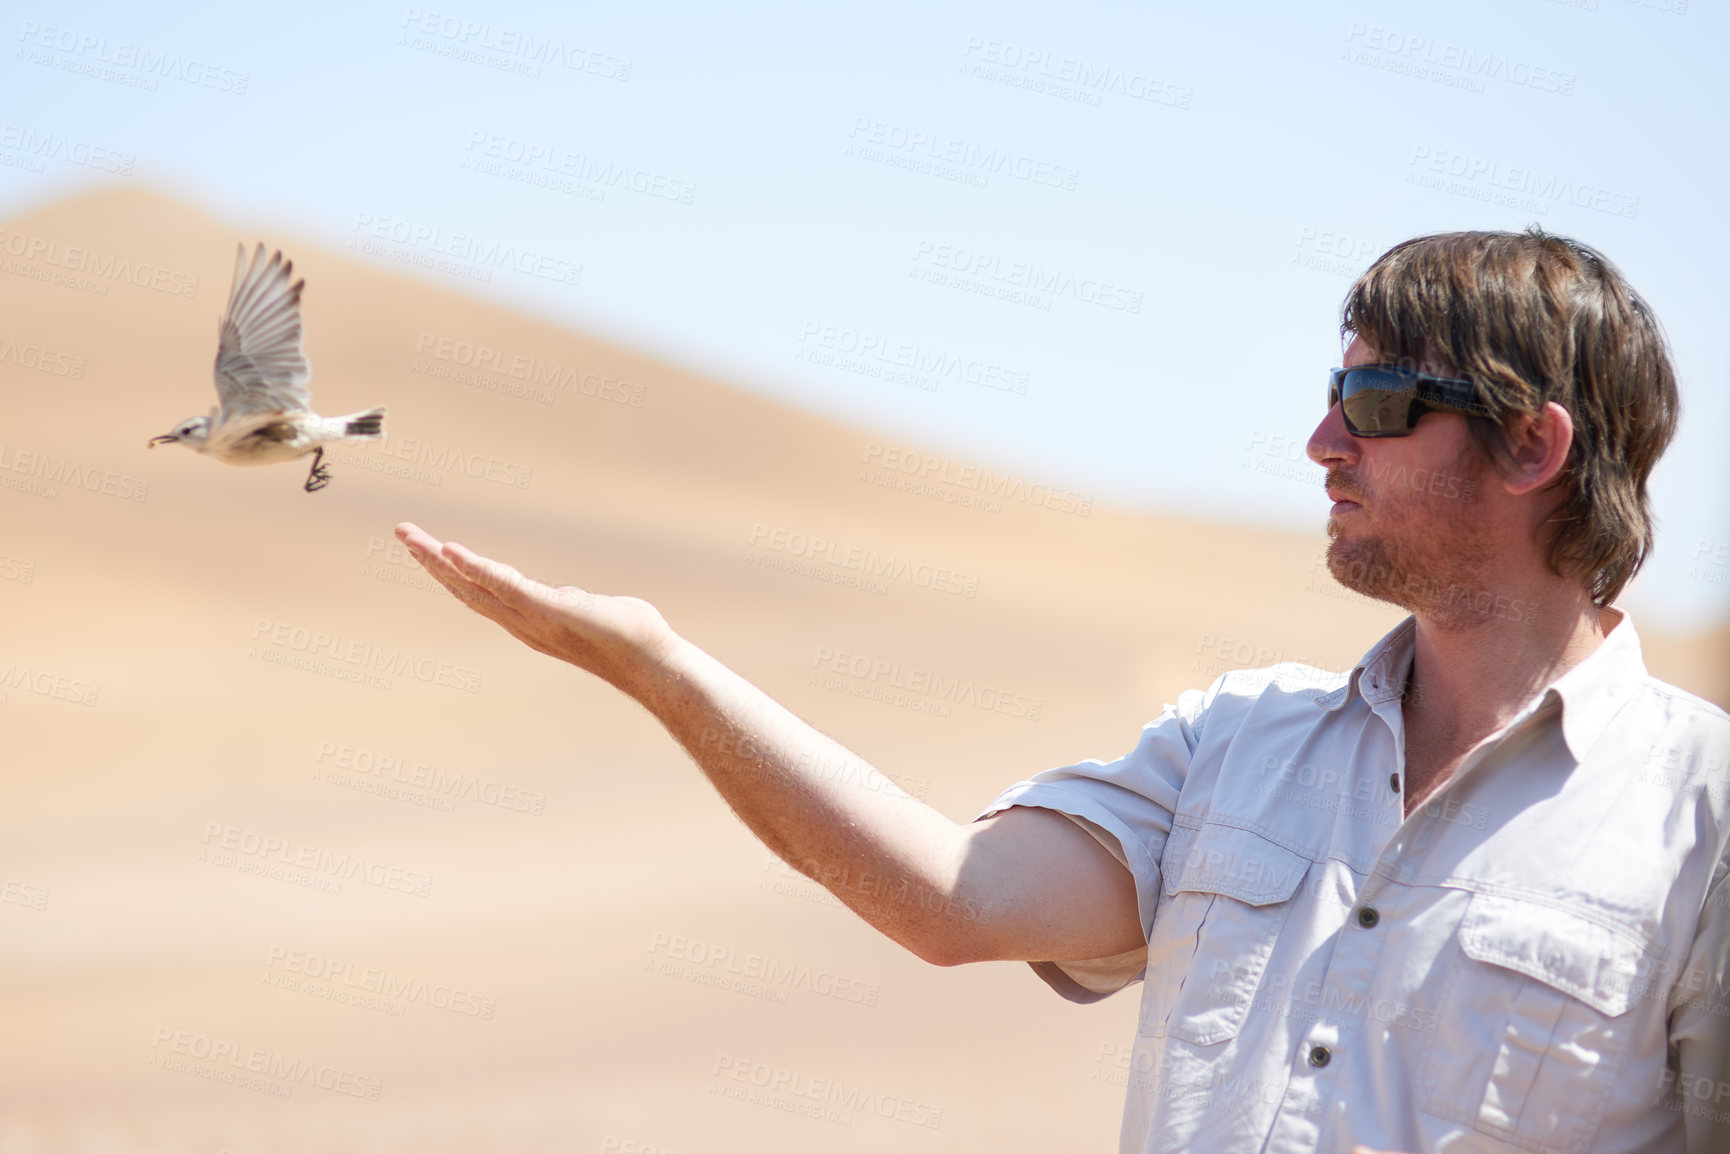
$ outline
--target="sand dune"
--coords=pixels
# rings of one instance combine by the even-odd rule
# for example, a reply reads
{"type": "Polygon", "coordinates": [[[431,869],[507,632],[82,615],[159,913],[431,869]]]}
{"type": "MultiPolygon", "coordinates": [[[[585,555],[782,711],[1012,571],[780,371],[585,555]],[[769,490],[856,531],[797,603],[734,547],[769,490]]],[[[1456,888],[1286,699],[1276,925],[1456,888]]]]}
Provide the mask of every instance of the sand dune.
{"type": "MultiPolygon", "coordinates": [[[[1161,519],[1001,483],[994,498],[960,460],[924,493],[902,488],[901,455],[934,449],[802,413],[680,368],[478,302],[454,280],[422,279],[246,221],[219,221],[149,191],[121,190],[71,198],[5,223],[0,274],[0,602],[7,796],[0,835],[0,1150],[807,1151],[1112,1149],[1118,1122],[1134,1000],[1069,1007],[1018,964],[934,970],[901,953],[757,846],[646,714],[602,685],[530,652],[447,601],[390,542],[390,526],[408,518],[549,578],[649,598],[687,635],[953,817],[966,818],[1004,785],[1048,765],[1122,753],[1164,701],[1232,666],[1286,659],[1346,666],[1399,615],[1344,594],[1317,567],[1321,530],[1288,536],[1161,519]],[[210,405],[209,366],[236,238],[285,246],[304,275],[314,398],[325,413],[389,405],[389,442],[332,454],[333,486],[309,498],[300,466],[234,470],[144,440],[210,405]],[[878,584],[854,588],[848,549],[892,560],[878,584]],[[813,1097],[750,1098],[758,1068],[813,1097]],[[845,670],[889,667],[929,688],[910,692],[845,670]]],[[[1727,638],[1647,635],[1653,671],[1725,704],[1727,638]]]]}

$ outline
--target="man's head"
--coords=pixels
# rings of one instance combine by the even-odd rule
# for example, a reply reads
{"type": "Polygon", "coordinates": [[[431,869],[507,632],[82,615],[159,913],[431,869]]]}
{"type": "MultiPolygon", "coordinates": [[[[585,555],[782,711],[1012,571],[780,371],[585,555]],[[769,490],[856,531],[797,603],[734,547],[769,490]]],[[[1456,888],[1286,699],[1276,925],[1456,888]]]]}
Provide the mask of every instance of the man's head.
{"type": "Polygon", "coordinates": [[[1453,600],[1473,584],[1491,591],[1513,548],[1536,556],[1548,570],[1577,584],[1599,605],[1609,605],[1639,568],[1653,542],[1646,478],[1676,430],[1678,397],[1663,337],[1650,310],[1608,261],[1589,247],[1533,229],[1523,233],[1465,232],[1416,238],[1391,248],[1351,287],[1341,331],[1352,338],[1345,364],[1387,364],[1472,382],[1489,416],[1426,413],[1407,437],[1368,440],[1347,434],[1337,406],[1311,436],[1310,457],[1327,467],[1330,495],[1347,499],[1330,518],[1329,570],[1350,588],[1413,608],[1435,608],[1435,597],[1454,587],[1453,600]]]}

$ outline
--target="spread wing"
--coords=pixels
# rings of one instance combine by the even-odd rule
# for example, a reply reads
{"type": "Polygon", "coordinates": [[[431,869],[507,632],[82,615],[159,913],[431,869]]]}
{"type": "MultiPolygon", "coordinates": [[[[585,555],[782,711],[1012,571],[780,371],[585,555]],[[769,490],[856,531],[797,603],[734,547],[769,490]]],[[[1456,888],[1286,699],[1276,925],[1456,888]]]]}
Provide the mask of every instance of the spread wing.
{"type": "Polygon", "coordinates": [[[258,246],[248,266],[244,246],[238,246],[236,270],[227,309],[219,325],[219,347],[215,363],[215,381],[221,407],[220,422],[242,414],[309,411],[310,407],[310,367],[301,347],[300,295],[305,281],[290,282],[292,262],[284,260],[279,250],[265,262],[263,244],[258,246]]]}

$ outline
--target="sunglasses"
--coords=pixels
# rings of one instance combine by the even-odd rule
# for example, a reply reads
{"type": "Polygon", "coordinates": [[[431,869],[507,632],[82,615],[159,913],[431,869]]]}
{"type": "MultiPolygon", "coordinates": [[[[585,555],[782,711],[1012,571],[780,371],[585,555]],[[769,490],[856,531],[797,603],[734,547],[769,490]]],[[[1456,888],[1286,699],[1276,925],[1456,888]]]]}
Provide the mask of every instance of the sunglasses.
{"type": "Polygon", "coordinates": [[[1333,369],[1329,372],[1328,409],[1341,404],[1345,426],[1351,435],[1362,438],[1410,436],[1420,415],[1432,410],[1471,416],[1489,417],[1490,413],[1472,382],[1461,379],[1440,378],[1389,365],[1368,365],[1333,369]]]}

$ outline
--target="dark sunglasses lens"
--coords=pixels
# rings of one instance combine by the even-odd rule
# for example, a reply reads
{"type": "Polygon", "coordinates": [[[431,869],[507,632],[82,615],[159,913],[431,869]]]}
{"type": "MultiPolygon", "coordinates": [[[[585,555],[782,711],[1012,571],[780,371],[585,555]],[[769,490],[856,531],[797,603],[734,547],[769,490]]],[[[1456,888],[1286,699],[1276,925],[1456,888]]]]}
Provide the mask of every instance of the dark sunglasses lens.
{"type": "Polygon", "coordinates": [[[1416,396],[1414,382],[1395,373],[1384,371],[1360,371],[1346,372],[1340,387],[1343,400],[1342,414],[1349,432],[1359,436],[1397,436],[1412,432],[1412,409],[1416,396]]]}

